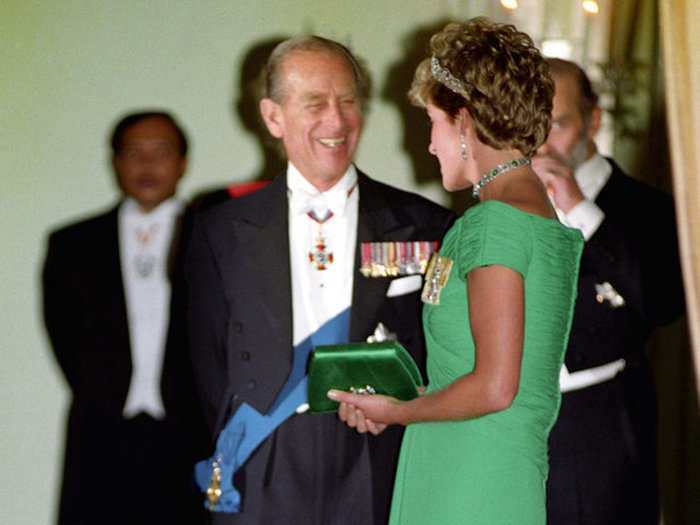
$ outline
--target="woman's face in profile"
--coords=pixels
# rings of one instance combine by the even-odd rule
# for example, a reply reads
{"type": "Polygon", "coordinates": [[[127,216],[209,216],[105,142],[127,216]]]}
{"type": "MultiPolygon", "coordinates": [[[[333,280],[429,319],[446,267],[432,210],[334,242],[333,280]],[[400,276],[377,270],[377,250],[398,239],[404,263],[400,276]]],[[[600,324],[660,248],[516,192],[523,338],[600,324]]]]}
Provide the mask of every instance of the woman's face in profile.
{"type": "MultiPolygon", "coordinates": [[[[429,152],[437,157],[440,165],[443,187],[448,191],[455,191],[463,189],[471,185],[464,174],[465,163],[461,155],[461,143],[459,127],[459,122],[452,119],[448,114],[432,103],[428,102],[426,106],[426,111],[431,123],[431,139],[429,147],[429,152]]],[[[467,151],[467,155],[471,154],[467,151]]]]}

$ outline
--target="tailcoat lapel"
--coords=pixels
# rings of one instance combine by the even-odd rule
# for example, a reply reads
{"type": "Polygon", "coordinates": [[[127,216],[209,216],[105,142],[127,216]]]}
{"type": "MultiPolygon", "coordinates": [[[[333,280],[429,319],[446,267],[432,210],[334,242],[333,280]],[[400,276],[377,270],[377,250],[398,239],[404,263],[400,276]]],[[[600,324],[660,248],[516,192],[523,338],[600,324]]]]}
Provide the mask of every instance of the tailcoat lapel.
{"type": "MultiPolygon", "coordinates": [[[[221,255],[225,292],[230,303],[249,312],[236,311],[232,320],[235,323],[242,319],[248,320],[245,329],[256,341],[248,341],[262,354],[255,357],[257,362],[267,363],[264,374],[269,379],[264,383],[282,385],[289,372],[292,352],[292,308],[288,226],[288,212],[286,176],[280,176],[244,201],[240,201],[240,207],[231,219],[232,246],[221,255]],[[242,291],[254,287],[255,304],[240,305],[236,298],[242,291]],[[280,356],[280,349],[288,353],[280,356]]],[[[257,389],[250,396],[268,407],[274,398],[274,389],[257,389]]],[[[229,360],[229,373],[235,375],[236,360],[229,360]]]]}
{"type": "Polygon", "coordinates": [[[375,242],[405,240],[410,238],[416,230],[415,225],[402,222],[395,213],[391,202],[387,201],[379,186],[374,184],[366,175],[358,170],[359,203],[357,235],[353,281],[353,295],[351,308],[350,337],[351,341],[363,341],[375,331],[378,316],[378,311],[386,299],[386,295],[391,279],[385,278],[367,278],[360,273],[362,242],[375,242]]]}
{"type": "Polygon", "coordinates": [[[92,241],[94,245],[82,247],[86,250],[94,250],[94,267],[88,268],[86,273],[91,276],[89,281],[83,281],[93,289],[88,292],[95,304],[104,304],[102,326],[108,330],[109,334],[94,334],[95,340],[103,340],[107,342],[107,348],[102,349],[115,356],[107,361],[114,364],[116,369],[112,370],[114,387],[120,396],[113,401],[123,407],[127,395],[132,369],[131,351],[127,311],[123,280],[121,269],[121,258],[118,228],[118,215],[119,205],[105,215],[103,224],[97,231],[98,235],[92,241]]]}
{"type": "Polygon", "coordinates": [[[291,325],[291,315],[292,307],[289,253],[288,210],[286,176],[281,176],[269,184],[269,192],[249,220],[238,219],[235,224],[242,243],[248,247],[247,267],[243,273],[252,277],[260,276],[256,283],[259,288],[259,304],[255,306],[261,309],[260,313],[271,324],[267,325],[270,330],[278,334],[280,339],[287,341],[290,349],[292,341],[291,325]]]}

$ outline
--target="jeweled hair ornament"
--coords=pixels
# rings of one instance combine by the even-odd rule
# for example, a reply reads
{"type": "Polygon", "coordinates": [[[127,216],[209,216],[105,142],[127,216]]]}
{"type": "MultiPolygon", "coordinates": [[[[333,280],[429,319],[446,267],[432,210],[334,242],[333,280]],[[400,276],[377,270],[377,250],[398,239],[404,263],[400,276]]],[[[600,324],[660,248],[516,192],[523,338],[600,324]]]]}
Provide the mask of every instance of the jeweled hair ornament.
{"type": "Polygon", "coordinates": [[[454,77],[448,69],[441,66],[438,59],[433,55],[430,60],[431,66],[431,74],[437,81],[452,91],[466,98],[469,98],[461,83],[458,79],[454,77]]]}

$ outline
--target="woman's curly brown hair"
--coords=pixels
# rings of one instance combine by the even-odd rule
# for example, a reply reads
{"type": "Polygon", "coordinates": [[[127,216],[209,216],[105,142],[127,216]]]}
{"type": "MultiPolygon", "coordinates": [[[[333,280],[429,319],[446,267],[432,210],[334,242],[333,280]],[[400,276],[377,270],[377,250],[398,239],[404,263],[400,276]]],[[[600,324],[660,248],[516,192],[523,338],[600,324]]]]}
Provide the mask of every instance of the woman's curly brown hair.
{"type": "Polygon", "coordinates": [[[548,65],[528,35],[517,30],[513,25],[499,24],[484,17],[477,17],[462,23],[451,23],[430,39],[430,54],[438,60],[440,67],[448,71],[459,83],[459,94],[439,82],[431,73],[431,58],[424,59],[418,66],[408,95],[413,104],[423,107],[429,102],[440,108],[454,119],[462,107],[466,108],[475,124],[477,136],[482,142],[497,149],[514,148],[531,157],[546,139],[550,129],[554,85],[548,71],[548,65]]]}

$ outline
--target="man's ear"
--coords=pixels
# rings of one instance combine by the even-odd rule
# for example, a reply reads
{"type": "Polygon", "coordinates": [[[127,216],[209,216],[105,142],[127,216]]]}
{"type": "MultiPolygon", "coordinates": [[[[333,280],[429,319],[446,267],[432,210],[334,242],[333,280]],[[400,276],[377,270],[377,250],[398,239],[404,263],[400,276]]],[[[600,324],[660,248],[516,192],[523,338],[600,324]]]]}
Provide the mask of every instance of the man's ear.
{"type": "Polygon", "coordinates": [[[179,166],[179,173],[178,180],[182,178],[182,177],[185,173],[187,169],[188,164],[188,160],[187,156],[183,156],[180,161],[179,166]]]}
{"type": "Polygon", "coordinates": [[[111,159],[111,164],[113,168],[115,174],[119,172],[119,167],[120,161],[117,154],[112,154],[111,159]]]}
{"type": "Polygon", "coordinates": [[[587,131],[587,137],[591,142],[597,133],[601,125],[602,119],[602,111],[599,106],[595,106],[592,110],[590,115],[590,119],[587,131]]]}
{"type": "Polygon", "coordinates": [[[270,134],[276,138],[282,138],[284,130],[284,123],[280,105],[268,98],[263,98],[259,104],[261,115],[270,134]]]}

